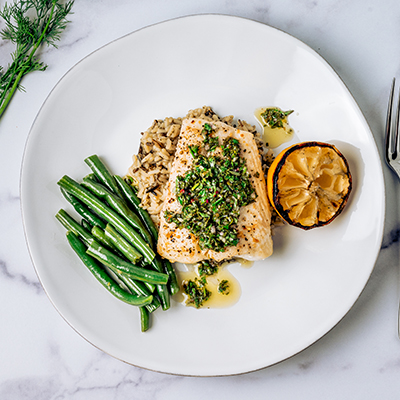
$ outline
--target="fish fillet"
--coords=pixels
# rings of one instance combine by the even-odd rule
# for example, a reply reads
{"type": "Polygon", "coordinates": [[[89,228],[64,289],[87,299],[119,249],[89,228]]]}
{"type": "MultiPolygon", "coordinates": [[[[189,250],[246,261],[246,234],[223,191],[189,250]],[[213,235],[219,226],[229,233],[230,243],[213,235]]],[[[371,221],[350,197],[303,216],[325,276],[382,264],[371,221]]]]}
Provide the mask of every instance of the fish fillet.
{"type": "Polygon", "coordinates": [[[200,119],[191,118],[183,121],[180,136],[170,174],[166,196],[160,216],[160,228],[157,246],[158,253],[172,262],[193,263],[208,259],[220,261],[237,257],[252,261],[265,259],[272,254],[273,248],[270,226],[271,216],[267,197],[265,181],[258,149],[252,133],[239,130],[220,122],[211,122],[200,119]],[[211,124],[220,143],[227,137],[232,137],[240,141],[241,149],[241,156],[245,158],[251,181],[257,195],[256,201],[241,208],[237,227],[239,240],[236,246],[229,247],[223,252],[218,252],[208,249],[201,249],[197,238],[185,228],[177,228],[176,223],[166,223],[164,216],[165,211],[180,212],[181,208],[175,193],[176,178],[180,175],[184,175],[191,167],[193,160],[188,147],[190,145],[201,145],[204,138],[202,132],[205,123],[211,124]]]}

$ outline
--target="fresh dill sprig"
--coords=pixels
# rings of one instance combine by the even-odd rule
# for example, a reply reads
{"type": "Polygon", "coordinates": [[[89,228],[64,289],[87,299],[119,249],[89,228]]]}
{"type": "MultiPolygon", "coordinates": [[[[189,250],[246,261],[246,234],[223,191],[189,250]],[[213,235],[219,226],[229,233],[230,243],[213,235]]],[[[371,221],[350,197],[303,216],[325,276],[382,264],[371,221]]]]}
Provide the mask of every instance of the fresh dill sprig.
{"type": "Polygon", "coordinates": [[[31,71],[44,71],[47,67],[35,54],[41,44],[57,47],[55,43],[60,39],[61,32],[64,30],[68,22],[65,17],[70,13],[74,0],[69,1],[65,3],[57,0],[19,0],[11,4],[6,3],[0,13],[5,22],[5,27],[0,33],[0,38],[10,41],[16,45],[16,49],[11,55],[12,61],[6,69],[0,66],[0,120],[17,89],[24,90],[20,83],[22,78],[31,71]]]}

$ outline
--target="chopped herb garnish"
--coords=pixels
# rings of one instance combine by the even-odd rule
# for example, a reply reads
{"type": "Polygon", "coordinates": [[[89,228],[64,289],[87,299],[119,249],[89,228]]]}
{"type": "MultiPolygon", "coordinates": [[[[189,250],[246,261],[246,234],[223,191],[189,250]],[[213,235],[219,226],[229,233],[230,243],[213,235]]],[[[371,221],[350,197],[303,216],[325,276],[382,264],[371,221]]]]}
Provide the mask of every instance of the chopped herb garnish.
{"type": "Polygon", "coordinates": [[[184,292],[188,297],[187,304],[193,304],[196,308],[200,308],[204,302],[208,300],[212,293],[206,288],[206,281],[205,277],[198,279],[197,277],[193,280],[185,281],[183,284],[183,288],[184,292]]]}
{"type": "Polygon", "coordinates": [[[217,148],[219,144],[219,140],[218,137],[211,137],[213,130],[210,124],[206,123],[205,123],[203,127],[202,133],[204,137],[203,145],[206,151],[213,151],[217,148]]]}
{"type": "Polygon", "coordinates": [[[214,262],[212,261],[214,260],[204,260],[199,263],[198,270],[198,272],[200,276],[209,276],[213,275],[217,273],[219,268],[219,264],[214,262]]]}
{"type": "Polygon", "coordinates": [[[192,155],[192,157],[196,157],[198,153],[199,147],[197,146],[189,146],[189,149],[192,155]]]}
{"type": "Polygon", "coordinates": [[[203,127],[202,133],[205,134],[209,135],[212,133],[212,129],[213,130],[211,125],[207,123],[205,123],[203,127]]]}
{"type": "Polygon", "coordinates": [[[249,177],[245,159],[240,156],[240,144],[238,140],[231,137],[226,138],[220,146],[218,137],[211,136],[214,132],[210,125],[206,123],[202,132],[205,137],[202,147],[198,146],[190,146],[189,149],[193,158],[192,168],[183,176],[178,176],[176,180],[176,196],[182,207],[181,213],[165,212],[165,218],[168,223],[176,223],[179,228],[186,228],[198,238],[201,249],[211,249],[222,253],[227,247],[236,246],[238,242],[237,225],[241,208],[253,202],[256,198],[256,194],[249,177]],[[217,147],[221,148],[224,157],[214,154],[217,147]]]}
{"type": "Polygon", "coordinates": [[[272,128],[282,128],[283,126],[283,121],[295,110],[283,111],[278,108],[267,108],[261,115],[265,122],[267,124],[272,128]]]}
{"type": "Polygon", "coordinates": [[[230,293],[229,290],[229,281],[227,280],[222,280],[219,284],[218,288],[218,292],[222,294],[227,295],[230,293]]]}

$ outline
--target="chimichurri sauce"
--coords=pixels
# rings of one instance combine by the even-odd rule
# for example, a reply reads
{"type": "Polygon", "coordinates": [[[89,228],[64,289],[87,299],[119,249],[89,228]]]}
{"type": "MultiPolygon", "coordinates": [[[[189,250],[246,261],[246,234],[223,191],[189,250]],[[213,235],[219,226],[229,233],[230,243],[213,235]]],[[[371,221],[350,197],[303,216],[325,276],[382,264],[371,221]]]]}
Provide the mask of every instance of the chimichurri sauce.
{"type": "Polygon", "coordinates": [[[238,140],[232,137],[225,138],[221,144],[218,136],[213,136],[214,130],[210,124],[205,123],[202,132],[204,140],[201,146],[188,146],[193,159],[192,168],[182,176],[178,176],[176,180],[176,196],[183,209],[180,213],[165,211],[165,218],[168,223],[175,222],[178,228],[186,228],[197,237],[201,248],[222,252],[228,247],[237,245],[238,241],[237,230],[240,208],[253,202],[256,196],[246,165],[246,160],[240,156],[240,144],[238,140]],[[215,154],[218,147],[222,152],[223,157],[215,154]]]}

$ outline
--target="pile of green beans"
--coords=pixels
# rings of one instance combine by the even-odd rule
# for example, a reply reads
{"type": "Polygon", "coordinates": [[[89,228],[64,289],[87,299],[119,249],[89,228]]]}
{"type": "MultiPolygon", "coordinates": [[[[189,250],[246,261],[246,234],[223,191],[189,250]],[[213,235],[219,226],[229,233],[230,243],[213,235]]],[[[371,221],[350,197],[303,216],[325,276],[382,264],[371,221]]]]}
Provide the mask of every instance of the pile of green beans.
{"type": "Polygon", "coordinates": [[[141,329],[144,333],[150,326],[150,315],[161,306],[162,310],[168,310],[170,306],[170,296],[179,292],[179,287],[174,269],[169,261],[160,257],[156,250],[158,231],[147,211],[140,207],[140,200],[130,182],[117,175],[113,175],[97,155],[92,155],[84,160],[92,172],[79,183],[66,175],[57,182],[64,197],[80,217],[79,222],[64,209],[60,209],[56,215],[57,220],[67,229],[66,237],[70,246],[93,275],[113,296],[126,303],[139,307],[141,329]]]}

